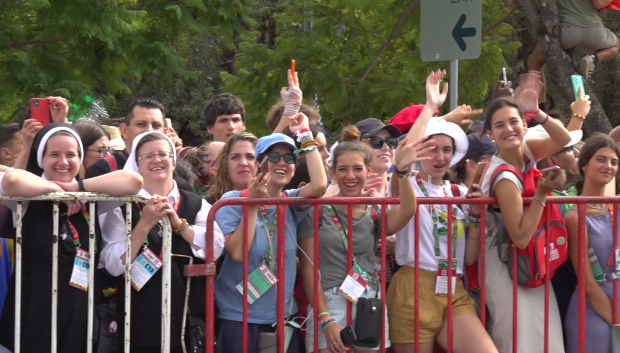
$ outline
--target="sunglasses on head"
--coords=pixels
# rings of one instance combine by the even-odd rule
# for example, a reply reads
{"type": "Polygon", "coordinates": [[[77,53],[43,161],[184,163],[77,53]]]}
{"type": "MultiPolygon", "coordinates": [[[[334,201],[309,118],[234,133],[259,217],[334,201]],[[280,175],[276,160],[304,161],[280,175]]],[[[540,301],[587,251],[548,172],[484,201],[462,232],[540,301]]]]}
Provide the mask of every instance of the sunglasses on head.
{"type": "Polygon", "coordinates": [[[386,144],[387,144],[390,149],[396,149],[398,145],[398,140],[399,139],[390,137],[386,139],[385,139],[375,136],[371,137],[362,137],[369,140],[370,144],[373,149],[381,149],[385,143],[386,144]]]}
{"type": "Polygon", "coordinates": [[[280,153],[276,152],[268,152],[266,155],[269,161],[273,163],[278,163],[283,156],[285,163],[290,164],[295,164],[296,162],[296,156],[293,154],[287,154],[281,155],[280,153]]]}

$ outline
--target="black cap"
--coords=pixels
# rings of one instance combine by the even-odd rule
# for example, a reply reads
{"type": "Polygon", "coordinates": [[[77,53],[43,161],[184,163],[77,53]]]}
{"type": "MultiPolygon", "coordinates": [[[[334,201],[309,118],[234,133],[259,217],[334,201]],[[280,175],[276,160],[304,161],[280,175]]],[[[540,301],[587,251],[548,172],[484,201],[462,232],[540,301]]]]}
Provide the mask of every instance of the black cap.
{"type": "Polygon", "coordinates": [[[497,152],[497,148],[495,143],[485,134],[471,134],[467,136],[469,142],[469,146],[466,154],[464,158],[467,159],[474,155],[483,154],[493,154],[497,152]]]}
{"type": "Polygon", "coordinates": [[[370,118],[359,121],[355,125],[360,132],[362,137],[370,137],[376,135],[380,130],[384,129],[390,133],[391,137],[399,137],[401,134],[400,130],[395,126],[391,125],[387,125],[381,121],[375,118],[370,118]]]}
{"type": "Polygon", "coordinates": [[[471,134],[472,133],[476,133],[481,131],[484,125],[484,120],[474,120],[472,124],[468,127],[467,135],[471,134]],[[475,131],[473,130],[477,130],[480,129],[480,131],[475,131]]]}

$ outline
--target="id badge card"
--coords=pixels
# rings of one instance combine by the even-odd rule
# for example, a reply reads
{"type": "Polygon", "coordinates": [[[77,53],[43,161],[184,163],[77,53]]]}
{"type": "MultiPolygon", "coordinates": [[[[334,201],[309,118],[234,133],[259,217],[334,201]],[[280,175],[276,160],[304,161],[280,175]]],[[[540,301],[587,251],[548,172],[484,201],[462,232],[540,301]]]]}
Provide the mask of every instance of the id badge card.
{"type": "Polygon", "coordinates": [[[131,269],[131,273],[132,287],[139,291],[144,287],[144,286],[163,265],[162,260],[147,247],[135,260],[132,264],[131,269]]]}
{"type": "Polygon", "coordinates": [[[620,275],[620,249],[616,249],[615,252],[615,263],[616,273],[615,273],[612,275],[618,276],[619,273],[620,275]]]}
{"type": "MultiPolygon", "coordinates": [[[[248,294],[247,299],[249,304],[253,304],[257,300],[268,290],[279,281],[274,274],[264,262],[262,264],[248,275],[248,294]]],[[[243,281],[236,286],[236,287],[239,292],[243,295],[243,281]]]]}
{"type": "MultiPolygon", "coordinates": [[[[447,296],[448,290],[448,261],[445,259],[440,259],[438,263],[438,270],[436,283],[435,294],[437,296],[447,296]]],[[[452,260],[452,285],[451,289],[452,295],[454,295],[456,286],[457,272],[457,260],[452,260]]]]}
{"type": "Polygon", "coordinates": [[[357,304],[359,297],[362,296],[368,285],[369,280],[365,278],[364,274],[368,272],[365,270],[355,263],[354,263],[346,278],[340,288],[339,291],[344,297],[353,303],[357,304]]]}
{"type": "Polygon", "coordinates": [[[74,260],[74,264],[72,273],[69,285],[76,288],[86,291],[88,290],[88,283],[89,261],[90,256],[88,252],[80,248],[78,248],[76,252],[76,256],[74,260]]]}

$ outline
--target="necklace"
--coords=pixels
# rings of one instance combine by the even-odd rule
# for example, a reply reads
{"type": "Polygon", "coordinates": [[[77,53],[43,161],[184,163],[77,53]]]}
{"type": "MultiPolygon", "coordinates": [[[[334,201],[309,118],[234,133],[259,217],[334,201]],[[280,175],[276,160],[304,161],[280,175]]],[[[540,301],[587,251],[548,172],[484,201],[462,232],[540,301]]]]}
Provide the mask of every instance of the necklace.
{"type": "Polygon", "coordinates": [[[605,207],[604,205],[600,207],[596,207],[589,204],[586,204],[587,207],[598,210],[603,210],[604,206],[605,207]]]}

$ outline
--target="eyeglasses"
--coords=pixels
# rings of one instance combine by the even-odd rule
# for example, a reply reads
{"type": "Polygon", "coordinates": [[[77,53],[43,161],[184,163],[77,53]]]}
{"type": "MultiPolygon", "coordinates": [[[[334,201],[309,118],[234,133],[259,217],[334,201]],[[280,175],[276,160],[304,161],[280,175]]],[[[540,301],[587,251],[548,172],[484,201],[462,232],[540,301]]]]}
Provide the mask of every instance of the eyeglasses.
{"type": "Polygon", "coordinates": [[[385,139],[375,136],[371,137],[362,137],[369,139],[370,144],[373,149],[381,149],[385,143],[386,144],[387,144],[390,149],[396,149],[398,145],[398,139],[396,138],[392,138],[392,137],[385,139]]]}
{"type": "Polygon", "coordinates": [[[150,163],[154,160],[157,155],[161,161],[166,160],[172,157],[172,152],[159,152],[157,153],[150,153],[144,154],[138,157],[138,160],[143,160],[150,163]]]}
{"type": "Polygon", "coordinates": [[[280,153],[276,152],[268,152],[267,154],[268,160],[272,162],[273,163],[278,163],[283,156],[285,163],[290,164],[295,164],[296,162],[296,156],[293,154],[287,154],[281,155],[280,153]]]}
{"type": "Polygon", "coordinates": [[[99,154],[99,158],[105,158],[108,154],[112,155],[115,151],[114,149],[110,147],[111,148],[100,147],[102,148],[86,148],[87,151],[97,151],[99,154]]]}
{"type": "Polygon", "coordinates": [[[559,151],[560,152],[555,153],[555,155],[558,155],[562,153],[567,152],[570,154],[576,154],[576,152],[578,153],[574,147],[575,146],[569,146],[571,147],[566,147],[559,151]]]}

